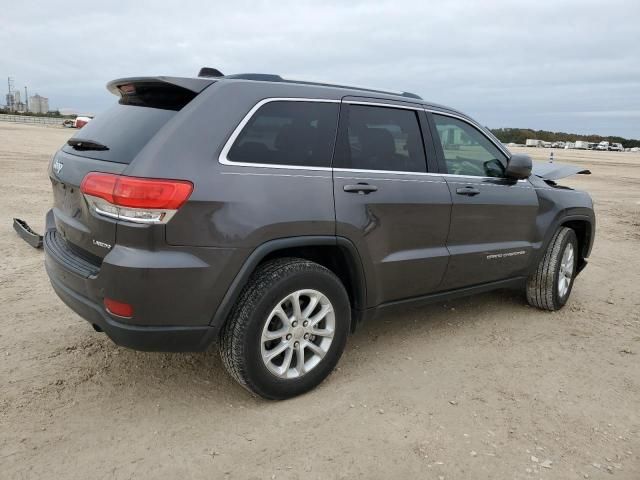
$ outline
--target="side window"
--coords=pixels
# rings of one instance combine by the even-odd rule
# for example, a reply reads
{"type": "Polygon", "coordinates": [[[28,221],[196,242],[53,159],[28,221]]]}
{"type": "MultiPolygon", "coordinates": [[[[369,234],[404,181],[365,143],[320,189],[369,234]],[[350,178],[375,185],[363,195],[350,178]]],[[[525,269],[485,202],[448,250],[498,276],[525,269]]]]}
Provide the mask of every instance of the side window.
{"type": "Polygon", "coordinates": [[[467,123],[451,117],[433,114],[438,135],[441,142],[447,169],[447,173],[461,175],[493,177],[504,177],[507,158],[487,137],[478,130],[467,123]]]}
{"type": "Polygon", "coordinates": [[[343,105],[339,141],[334,162],[334,167],[356,169],[419,172],[426,172],[426,160],[423,142],[417,115],[414,110],[372,106],[354,105],[343,105]]]}
{"type": "Polygon", "coordinates": [[[336,132],[339,107],[337,103],[294,101],[272,101],[259,108],[242,130],[227,155],[228,159],[233,162],[274,164],[298,166],[330,167],[336,132]]]}

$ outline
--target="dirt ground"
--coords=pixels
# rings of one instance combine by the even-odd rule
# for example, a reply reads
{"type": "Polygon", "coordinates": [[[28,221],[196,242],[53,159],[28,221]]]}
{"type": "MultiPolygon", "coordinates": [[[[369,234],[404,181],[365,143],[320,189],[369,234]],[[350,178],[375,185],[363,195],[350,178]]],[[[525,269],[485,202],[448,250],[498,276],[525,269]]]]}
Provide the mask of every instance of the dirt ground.
{"type": "MultiPolygon", "coordinates": [[[[367,324],[351,337],[338,369],[315,391],[290,401],[270,402],[253,398],[227,376],[215,350],[200,354],[141,353],[118,347],[64,306],[52,291],[43,268],[43,252],[32,249],[14,233],[11,222],[16,215],[41,231],[52,198],[45,167],[53,152],[74,132],[62,129],[0,124],[0,258],[0,478],[75,479],[324,478],[525,479],[640,479],[640,154],[555,150],[556,160],[584,164],[594,175],[576,177],[567,183],[592,193],[598,214],[597,238],[589,266],[577,279],[570,302],[561,312],[549,313],[530,308],[518,292],[498,292],[394,314],[367,324]]],[[[548,158],[548,149],[521,149],[539,158],[548,158]]]]}

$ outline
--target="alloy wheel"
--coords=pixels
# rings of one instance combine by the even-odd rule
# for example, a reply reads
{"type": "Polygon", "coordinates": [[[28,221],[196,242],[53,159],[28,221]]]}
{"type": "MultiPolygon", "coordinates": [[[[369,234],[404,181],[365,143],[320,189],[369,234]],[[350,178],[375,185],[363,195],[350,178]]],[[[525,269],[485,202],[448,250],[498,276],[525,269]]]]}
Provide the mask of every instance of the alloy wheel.
{"type": "Polygon", "coordinates": [[[296,291],[281,299],[271,312],[264,325],[260,341],[262,359],[264,364],[271,373],[281,378],[292,379],[301,377],[317,366],[322,360],[331,346],[335,330],[335,313],[332,305],[327,296],[317,290],[305,289],[296,291]]]}
{"type": "Polygon", "coordinates": [[[558,277],[558,293],[560,297],[564,297],[568,291],[574,271],[574,246],[569,242],[566,246],[561,259],[560,265],[560,269],[558,277]]]}

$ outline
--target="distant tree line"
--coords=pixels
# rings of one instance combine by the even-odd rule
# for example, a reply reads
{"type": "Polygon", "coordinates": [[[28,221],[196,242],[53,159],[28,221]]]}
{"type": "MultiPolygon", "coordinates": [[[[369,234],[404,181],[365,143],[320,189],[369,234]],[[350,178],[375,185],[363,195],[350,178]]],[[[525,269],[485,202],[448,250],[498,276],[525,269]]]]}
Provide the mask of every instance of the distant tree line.
{"type": "Polygon", "coordinates": [[[75,118],[77,115],[62,115],[59,110],[51,111],[45,113],[23,112],[19,112],[11,111],[5,108],[0,108],[0,114],[8,114],[28,116],[42,117],[63,118],[75,118]]]}
{"type": "Polygon", "coordinates": [[[491,129],[492,133],[503,143],[510,143],[525,144],[527,139],[535,139],[549,142],[566,141],[574,141],[579,140],[598,143],[602,141],[607,141],[611,143],[621,143],[624,148],[640,147],[640,140],[634,139],[628,139],[617,136],[584,135],[561,132],[556,132],[518,128],[501,128],[499,129],[491,129]]]}

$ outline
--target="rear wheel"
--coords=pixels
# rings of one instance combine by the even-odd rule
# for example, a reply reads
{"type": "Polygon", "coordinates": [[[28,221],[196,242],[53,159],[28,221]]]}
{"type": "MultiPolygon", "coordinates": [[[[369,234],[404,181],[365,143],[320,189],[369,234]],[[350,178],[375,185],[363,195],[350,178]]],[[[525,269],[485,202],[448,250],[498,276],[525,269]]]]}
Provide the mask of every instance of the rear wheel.
{"type": "Polygon", "coordinates": [[[331,271],[320,265],[303,259],[285,258],[268,262],[258,268],[241,294],[222,332],[220,346],[221,357],[228,371],[239,383],[253,393],[269,399],[284,399],[304,393],[321,383],[337,364],[345,345],[350,323],[350,308],[348,296],[341,282],[331,271]]]}
{"type": "Polygon", "coordinates": [[[567,301],[571,292],[577,269],[578,243],[574,230],[562,226],[554,235],[537,267],[536,271],[527,280],[527,301],[533,306],[543,309],[553,311],[562,308],[567,301]]]}

